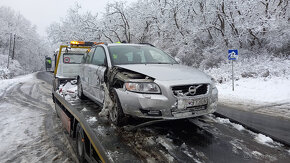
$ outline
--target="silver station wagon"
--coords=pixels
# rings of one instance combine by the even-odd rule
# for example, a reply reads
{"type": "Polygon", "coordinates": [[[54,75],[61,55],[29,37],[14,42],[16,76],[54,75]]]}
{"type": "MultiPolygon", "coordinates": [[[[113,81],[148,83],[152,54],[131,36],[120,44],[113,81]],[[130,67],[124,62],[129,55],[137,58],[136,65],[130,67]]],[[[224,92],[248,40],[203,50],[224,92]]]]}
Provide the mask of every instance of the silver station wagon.
{"type": "Polygon", "coordinates": [[[218,91],[212,78],[206,74],[192,67],[181,65],[173,58],[169,55],[149,44],[130,44],[117,43],[113,44],[100,44],[92,47],[90,51],[82,58],[81,71],[78,77],[78,95],[81,99],[85,96],[98,103],[106,105],[109,110],[109,115],[110,119],[114,124],[119,125],[123,124],[125,117],[131,116],[140,118],[161,119],[176,119],[191,118],[215,112],[217,105],[218,95],[218,91]]]}

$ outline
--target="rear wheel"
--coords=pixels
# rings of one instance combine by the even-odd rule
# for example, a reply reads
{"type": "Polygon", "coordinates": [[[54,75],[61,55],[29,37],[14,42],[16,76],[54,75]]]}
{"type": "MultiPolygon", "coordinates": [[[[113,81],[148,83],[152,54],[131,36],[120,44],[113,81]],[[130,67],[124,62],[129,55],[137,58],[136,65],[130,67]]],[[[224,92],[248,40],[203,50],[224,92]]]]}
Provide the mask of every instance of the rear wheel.
{"type": "Polygon", "coordinates": [[[84,135],[83,130],[78,122],[76,130],[77,131],[76,136],[76,148],[77,156],[78,158],[80,163],[84,163],[85,161],[85,148],[84,135]]]}
{"type": "Polygon", "coordinates": [[[78,82],[78,87],[77,92],[78,90],[78,96],[80,99],[84,99],[85,97],[83,93],[82,83],[81,82],[80,78],[78,78],[77,84],[78,82]]]}
{"type": "Polygon", "coordinates": [[[109,114],[111,122],[117,126],[121,126],[124,125],[125,121],[125,116],[123,112],[123,110],[120,103],[117,93],[114,90],[111,94],[113,95],[111,96],[113,103],[114,103],[112,109],[110,109],[109,114]]]}

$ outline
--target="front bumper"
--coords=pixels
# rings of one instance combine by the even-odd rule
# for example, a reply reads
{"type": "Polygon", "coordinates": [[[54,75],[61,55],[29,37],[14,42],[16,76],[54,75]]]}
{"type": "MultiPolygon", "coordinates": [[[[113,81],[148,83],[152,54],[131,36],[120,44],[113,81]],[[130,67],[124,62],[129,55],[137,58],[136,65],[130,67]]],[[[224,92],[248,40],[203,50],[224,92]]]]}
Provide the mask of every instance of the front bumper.
{"type": "Polygon", "coordinates": [[[175,119],[179,119],[190,118],[208,114],[215,112],[216,110],[218,98],[218,92],[216,88],[214,88],[205,95],[196,96],[183,98],[177,97],[168,93],[166,93],[167,96],[160,94],[145,94],[130,92],[123,89],[116,89],[121,105],[125,114],[130,115],[136,117],[144,118],[161,119],[169,119],[167,120],[175,119]],[[206,99],[208,101],[201,105],[188,108],[185,106],[180,105],[180,101],[185,101],[189,99],[194,102],[196,100],[202,99],[206,99]]]}

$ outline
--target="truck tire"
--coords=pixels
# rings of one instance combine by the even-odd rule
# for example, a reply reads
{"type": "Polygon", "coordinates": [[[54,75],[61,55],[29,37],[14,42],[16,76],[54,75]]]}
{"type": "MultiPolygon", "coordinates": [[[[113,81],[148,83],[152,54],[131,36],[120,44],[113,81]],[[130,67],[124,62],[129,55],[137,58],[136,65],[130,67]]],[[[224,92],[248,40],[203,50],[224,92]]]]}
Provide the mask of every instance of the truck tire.
{"type": "Polygon", "coordinates": [[[117,126],[121,126],[125,124],[125,116],[123,112],[123,110],[120,103],[118,96],[115,90],[113,90],[111,94],[111,97],[114,104],[113,105],[112,109],[110,109],[109,113],[110,121],[117,126]]]}
{"type": "Polygon", "coordinates": [[[85,161],[85,149],[84,134],[83,130],[79,123],[78,122],[76,129],[76,150],[77,156],[79,160],[80,163],[84,163],[85,161]]]}
{"type": "Polygon", "coordinates": [[[77,82],[78,86],[77,90],[78,94],[78,97],[81,99],[85,99],[85,95],[83,93],[82,84],[80,79],[78,76],[77,82]]]}

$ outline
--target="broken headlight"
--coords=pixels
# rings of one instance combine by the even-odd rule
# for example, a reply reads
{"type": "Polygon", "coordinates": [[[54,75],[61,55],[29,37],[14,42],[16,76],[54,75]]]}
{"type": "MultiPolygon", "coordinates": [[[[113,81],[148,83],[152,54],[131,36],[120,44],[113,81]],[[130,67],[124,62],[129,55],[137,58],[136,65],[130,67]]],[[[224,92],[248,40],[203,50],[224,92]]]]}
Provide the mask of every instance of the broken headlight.
{"type": "Polygon", "coordinates": [[[145,93],[150,93],[159,94],[161,93],[160,89],[158,85],[154,83],[142,83],[136,82],[138,83],[129,82],[131,83],[125,83],[125,86],[126,90],[134,92],[145,93]]]}

